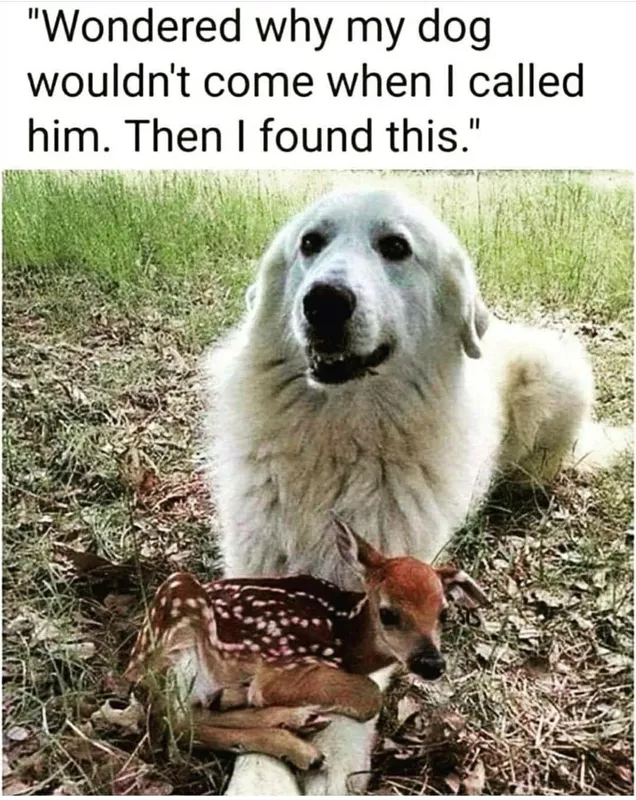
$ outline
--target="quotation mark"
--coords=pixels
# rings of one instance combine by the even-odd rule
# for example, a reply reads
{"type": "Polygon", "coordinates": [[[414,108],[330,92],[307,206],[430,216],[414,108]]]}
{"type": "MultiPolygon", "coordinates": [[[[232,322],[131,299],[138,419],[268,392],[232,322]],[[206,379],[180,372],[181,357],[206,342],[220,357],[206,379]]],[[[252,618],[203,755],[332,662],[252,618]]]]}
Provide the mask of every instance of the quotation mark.
{"type": "MultiPolygon", "coordinates": [[[[471,117],[469,120],[469,130],[479,130],[480,126],[480,118],[475,118],[471,117]]],[[[468,152],[468,147],[464,146],[461,151],[465,153],[468,152]]]]}
{"type": "Polygon", "coordinates": [[[39,8],[29,7],[28,12],[28,16],[29,20],[38,19],[39,15],[39,8]]]}

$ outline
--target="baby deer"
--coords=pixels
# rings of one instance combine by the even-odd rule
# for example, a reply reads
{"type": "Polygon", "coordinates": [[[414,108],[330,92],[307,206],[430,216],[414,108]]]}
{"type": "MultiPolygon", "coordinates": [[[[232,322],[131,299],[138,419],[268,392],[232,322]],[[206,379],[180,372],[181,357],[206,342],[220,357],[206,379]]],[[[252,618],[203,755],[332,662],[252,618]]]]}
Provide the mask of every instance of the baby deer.
{"type": "Polygon", "coordinates": [[[437,679],[445,669],[440,649],[441,624],[447,604],[446,595],[473,609],[487,600],[479,587],[464,573],[449,565],[435,568],[412,557],[386,558],[336,518],[337,544],[344,559],[364,580],[365,592],[347,592],[330,583],[305,575],[276,578],[225,579],[202,584],[190,573],[175,573],[159,587],[134,647],[126,675],[131,681],[172,673],[175,687],[165,693],[178,730],[189,730],[198,744],[210,749],[264,753],[288,760],[303,770],[320,766],[323,756],[316,747],[296,734],[315,732],[329,723],[326,711],[365,721],[379,713],[382,693],[368,674],[397,661],[424,679],[437,679]]]}

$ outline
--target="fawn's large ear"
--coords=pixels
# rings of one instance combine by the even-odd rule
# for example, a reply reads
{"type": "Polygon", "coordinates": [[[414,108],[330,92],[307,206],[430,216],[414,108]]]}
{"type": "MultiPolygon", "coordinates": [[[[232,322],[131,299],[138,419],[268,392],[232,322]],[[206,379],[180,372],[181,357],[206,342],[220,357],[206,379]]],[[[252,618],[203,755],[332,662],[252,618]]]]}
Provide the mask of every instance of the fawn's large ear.
{"type": "Polygon", "coordinates": [[[357,534],[338,516],[332,512],[332,517],[336,531],[336,542],[340,553],[346,563],[359,574],[364,574],[365,569],[376,568],[382,565],[385,559],[382,555],[357,534]]]}
{"type": "Polygon", "coordinates": [[[451,565],[444,565],[437,568],[436,570],[444,586],[446,595],[450,600],[465,608],[472,609],[488,604],[488,600],[484,592],[474,580],[464,572],[451,565]]]}

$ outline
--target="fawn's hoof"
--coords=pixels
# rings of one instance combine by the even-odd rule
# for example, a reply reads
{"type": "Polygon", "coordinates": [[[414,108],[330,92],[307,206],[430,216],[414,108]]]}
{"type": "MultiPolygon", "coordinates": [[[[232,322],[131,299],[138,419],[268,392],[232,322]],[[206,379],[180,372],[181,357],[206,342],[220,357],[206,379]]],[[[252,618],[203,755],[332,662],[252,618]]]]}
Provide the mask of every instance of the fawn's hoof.
{"type": "Polygon", "coordinates": [[[325,765],[326,761],[326,757],[323,753],[319,753],[319,755],[309,764],[308,770],[318,770],[322,769],[325,765]]]}
{"type": "Polygon", "coordinates": [[[325,763],[325,755],[316,747],[312,744],[298,738],[298,746],[293,749],[289,754],[288,759],[294,766],[303,771],[316,770],[322,768],[325,763]]]}

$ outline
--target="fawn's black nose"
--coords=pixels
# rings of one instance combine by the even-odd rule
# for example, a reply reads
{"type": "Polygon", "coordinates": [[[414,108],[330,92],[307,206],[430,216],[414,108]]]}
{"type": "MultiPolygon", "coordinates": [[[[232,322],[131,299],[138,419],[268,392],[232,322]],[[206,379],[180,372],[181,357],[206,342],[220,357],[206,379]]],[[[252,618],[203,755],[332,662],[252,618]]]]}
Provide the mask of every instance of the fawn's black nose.
{"type": "Polygon", "coordinates": [[[411,672],[427,680],[434,680],[440,677],[445,671],[445,661],[441,654],[436,650],[430,647],[426,647],[414,653],[408,660],[408,667],[411,672]]]}
{"type": "Polygon", "coordinates": [[[356,295],[344,284],[317,282],[311,287],[303,299],[303,310],[306,319],[317,337],[327,339],[337,336],[342,333],[345,325],[352,316],[356,306],[356,295]]]}

